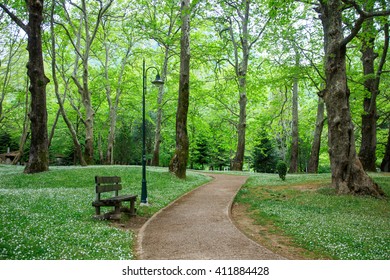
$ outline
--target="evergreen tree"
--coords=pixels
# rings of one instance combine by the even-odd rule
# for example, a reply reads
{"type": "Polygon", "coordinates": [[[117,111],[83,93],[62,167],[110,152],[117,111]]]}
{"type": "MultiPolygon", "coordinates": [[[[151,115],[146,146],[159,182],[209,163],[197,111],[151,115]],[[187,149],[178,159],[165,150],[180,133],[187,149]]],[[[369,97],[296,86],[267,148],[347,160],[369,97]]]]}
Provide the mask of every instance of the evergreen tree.
{"type": "Polygon", "coordinates": [[[274,145],[272,141],[263,132],[257,142],[252,153],[252,168],[257,172],[274,173],[276,164],[278,159],[274,145]]]}

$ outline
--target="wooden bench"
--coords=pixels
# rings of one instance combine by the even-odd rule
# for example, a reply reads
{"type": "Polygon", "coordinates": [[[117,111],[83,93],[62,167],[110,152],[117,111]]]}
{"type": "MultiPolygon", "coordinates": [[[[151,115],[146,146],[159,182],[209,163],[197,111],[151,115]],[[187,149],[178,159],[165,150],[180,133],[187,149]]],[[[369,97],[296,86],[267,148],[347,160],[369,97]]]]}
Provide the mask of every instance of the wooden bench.
{"type": "Polygon", "coordinates": [[[119,191],[122,190],[121,178],[117,176],[95,176],[95,185],[96,199],[91,203],[95,208],[96,213],[95,218],[100,219],[108,219],[119,220],[121,217],[121,213],[124,212],[132,216],[136,214],[135,204],[137,195],[123,195],[119,196],[119,191]],[[106,213],[102,215],[99,207],[109,207],[107,206],[114,207],[113,211],[106,213]],[[122,202],[126,201],[130,201],[130,208],[122,207],[122,202]],[[104,193],[114,192],[114,196],[107,196],[109,195],[104,193]]]}

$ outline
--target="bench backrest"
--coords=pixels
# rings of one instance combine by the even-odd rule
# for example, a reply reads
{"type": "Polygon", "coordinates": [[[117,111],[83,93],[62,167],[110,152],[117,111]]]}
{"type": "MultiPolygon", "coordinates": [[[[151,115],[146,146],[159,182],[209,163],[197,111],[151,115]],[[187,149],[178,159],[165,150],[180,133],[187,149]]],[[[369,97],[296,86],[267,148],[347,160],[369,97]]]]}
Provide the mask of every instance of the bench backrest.
{"type": "Polygon", "coordinates": [[[115,176],[95,176],[96,197],[98,201],[99,199],[100,201],[100,194],[106,192],[110,192],[115,191],[115,195],[118,196],[118,191],[122,189],[121,181],[121,177],[115,176]]]}

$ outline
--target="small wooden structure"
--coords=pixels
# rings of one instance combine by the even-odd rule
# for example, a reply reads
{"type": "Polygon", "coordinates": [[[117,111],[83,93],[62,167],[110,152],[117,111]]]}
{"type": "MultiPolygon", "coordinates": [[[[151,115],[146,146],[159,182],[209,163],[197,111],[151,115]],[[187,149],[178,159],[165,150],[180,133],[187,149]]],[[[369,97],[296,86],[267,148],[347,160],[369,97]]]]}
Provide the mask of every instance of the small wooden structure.
{"type": "Polygon", "coordinates": [[[137,195],[123,195],[119,196],[119,191],[122,190],[121,177],[115,176],[104,177],[99,176],[95,176],[95,187],[96,199],[91,203],[95,208],[96,213],[95,218],[100,219],[108,219],[119,220],[121,217],[121,213],[124,212],[132,216],[136,214],[135,204],[137,195]],[[114,207],[113,211],[101,215],[100,207],[114,207]],[[124,202],[127,201],[130,203],[130,208],[122,207],[122,202],[124,202]],[[114,193],[114,196],[109,196],[103,197],[105,193],[114,193]]]}
{"type": "Polygon", "coordinates": [[[19,155],[19,152],[17,151],[12,152],[8,151],[6,152],[8,153],[0,154],[0,163],[8,164],[12,164],[13,160],[19,155]]]}

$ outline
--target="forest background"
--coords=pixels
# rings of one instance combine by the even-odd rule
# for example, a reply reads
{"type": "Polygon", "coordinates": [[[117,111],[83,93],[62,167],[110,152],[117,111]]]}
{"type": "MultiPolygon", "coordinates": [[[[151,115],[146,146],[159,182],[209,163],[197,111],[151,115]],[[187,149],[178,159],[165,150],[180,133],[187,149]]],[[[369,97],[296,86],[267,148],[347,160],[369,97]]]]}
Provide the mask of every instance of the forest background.
{"type": "MultiPolygon", "coordinates": [[[[190,145],[189,167],[197,169],[209,168],[222,169],[234,166],[238,148],[244,140],[244,162],[240,169],[274,173],[278,159],[285,161],[293,172],[330,172],[330,167],[327,141],[327,117],[323,101],[319,96],[325,87],[323,31],[316,6],[306,1],[191,1],[191,67],[188,130],[190,145]],[[245,120],[242,111],[243,101],[246,105],[245,120]],[[243,141],[238,135],[245,131],[243,141]]],[[[146,149],[148,165],[168,166],[175,149],[175,122],[180,64],[180,4],[176,1],[74,1],[44,1],[43,46],[46,75],[50,81],[47,86],[47,99],[50,159],[53,164],[141,164],[142,141],[142,60],[146,58],[146,65],[156,67],[165,83],[163,87],[155,88],[149,83],[157,73],[152,70],[148,72],[146,149]]],[[[366,102],[373,99],[366,82],[380,77],[379,89],[375,94],[375,130],[376,142],[372,144],[375,167],[388,172],[390,113],[389,70],[387,61],[388,33],[388,17],[375,17],[364,24],[358,35],[348,44],[346,56],[350,106],[357,149],[362,147],[363,119],[370,114],[366,102]],[[364,67],[366,49],[372,50],[373,72],[369,74],[364,67]]],[[[22,162],[28,161],[30,141],[28,116],[30,112],[29,82],[25,66],[28,60],[26,34],[12,22],[5,12],[0,10],[0,154],[12,154],[22,162]]],[[[358,17],[352,3],[359,3],[367,9],[389,9],[387,1],[343,1],[347,12],[343,14],[344,32],[353,30],[352,24],[358,17]]],[[[15,14],[25,19],[27,12],[24,1],[3,1],[15,14]]]]}

